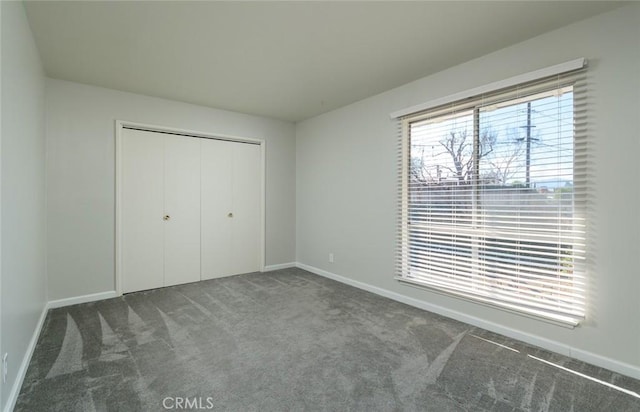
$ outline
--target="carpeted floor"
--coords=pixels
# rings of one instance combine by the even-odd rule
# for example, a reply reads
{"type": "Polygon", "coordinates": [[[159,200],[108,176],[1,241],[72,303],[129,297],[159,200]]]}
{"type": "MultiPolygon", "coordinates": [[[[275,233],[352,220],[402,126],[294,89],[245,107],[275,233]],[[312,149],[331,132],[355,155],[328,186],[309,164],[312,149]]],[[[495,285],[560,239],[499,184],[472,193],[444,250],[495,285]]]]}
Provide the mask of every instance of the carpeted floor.
{"type": "Polygon", "coordinates": [[[51,310],[46,319],[16,405],[16,411],[150,411],[190,409],[237,411],[295,411],[299,410],[364,411],[640,411],[640,382],[632,379],[362,291],[294,268],[260,274],[249,274],[131,294],[108,300],[51,310]],[[617,390],[552,365],[554,364],[623,388],[617,390]]]}

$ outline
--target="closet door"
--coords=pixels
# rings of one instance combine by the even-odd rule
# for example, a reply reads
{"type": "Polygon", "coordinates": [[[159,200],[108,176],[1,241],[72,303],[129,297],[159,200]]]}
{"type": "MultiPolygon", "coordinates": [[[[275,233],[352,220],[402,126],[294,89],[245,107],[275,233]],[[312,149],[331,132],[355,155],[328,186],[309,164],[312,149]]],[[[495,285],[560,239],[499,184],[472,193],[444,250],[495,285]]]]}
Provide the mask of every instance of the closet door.
{"type": "Polygon", "coordinates": [[[233,222],[233,234],[232,238],[234,265],[234,273],[246,273],[260,271],[260,253],[259,249],[260,239],[261,181],[260,177],[261,157],[260,146],[254,144],[236,143],[233,147],[233,163],[232,182],[233,192],[232,198],[233,222]]]}
{"type": "Polygon", "coordinates": [[[260,146],[252,144],[203,139],[202,145],[202,279],[208,279],[231,275],[258,271],[260,267],[260,234],[261,159],[260,146]]]}
{"type": "Polygon", "coordinates": [[[124,293],[161,287],[164,285],[164,222],[162,218],[164,214],[164,147],[162,135],[150,132],[124,129],[122,133],[121,182],[121,213],[122,289],[124,293]]]}
{"type": "Polygon", "coordinates": [[[192,137],[164,134],[164,215],[158,217],[164,220],[164,286],[193,282],[200,280],[200,181],[200,139],[192,137]]]}
{"type": "Polygon", "coordinates": [[[121,236],[122,289],[125,293],[260,270],[261,147],[257,145],[152,132],[124,129],[122,135],[120,224],[121,236]]]}
{"type": "Polygon", "coordinates": [[[233,227],[232,195],[233,191],[231,173],[233,169],[233,142],[208,139],[203,139],[201,143],[202,169],[201,191],[202,201],[202,280],[211,279],[234,274],[232,233],[233,227]]]}

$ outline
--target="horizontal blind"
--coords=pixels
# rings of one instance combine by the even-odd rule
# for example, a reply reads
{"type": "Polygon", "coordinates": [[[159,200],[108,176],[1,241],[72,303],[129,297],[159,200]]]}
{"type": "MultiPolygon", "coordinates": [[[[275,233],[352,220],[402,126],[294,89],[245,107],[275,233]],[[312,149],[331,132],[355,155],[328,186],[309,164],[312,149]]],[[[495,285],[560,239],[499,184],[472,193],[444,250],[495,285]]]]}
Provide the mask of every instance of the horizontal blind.
{"type": "Polygon", "coordinates": [[[585,274],[585,215],[588,195],[587,178],[586,101],[585,70],[576,70],[477,96],[400,118],[399,171],[400,189],[397,278],[465,298],[565,324],[576,325],[584,316],[585,274]]]}

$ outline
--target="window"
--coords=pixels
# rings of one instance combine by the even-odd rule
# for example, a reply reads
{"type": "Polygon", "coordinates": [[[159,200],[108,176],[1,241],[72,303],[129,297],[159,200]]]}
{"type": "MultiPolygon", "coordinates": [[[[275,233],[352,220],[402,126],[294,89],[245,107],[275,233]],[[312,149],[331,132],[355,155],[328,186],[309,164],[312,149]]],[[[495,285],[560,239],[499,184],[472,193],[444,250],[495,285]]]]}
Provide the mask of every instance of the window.
{"type": "Polygon", "coordinates": [[[587,200],[586,147],[584,128],[584,70],[577,70],[471,97],[401,117],[401,203],[399,242],[398,279],[475,301],[564,324],[576,325],[584,316],[585,238],[585,214],[587,200]]]}

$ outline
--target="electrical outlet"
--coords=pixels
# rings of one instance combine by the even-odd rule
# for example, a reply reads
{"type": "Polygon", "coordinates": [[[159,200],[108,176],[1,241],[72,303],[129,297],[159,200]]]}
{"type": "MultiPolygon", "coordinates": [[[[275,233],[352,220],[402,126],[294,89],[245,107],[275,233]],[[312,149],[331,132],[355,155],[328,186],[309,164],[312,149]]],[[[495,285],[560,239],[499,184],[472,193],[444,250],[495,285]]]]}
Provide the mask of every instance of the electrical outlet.
{"type": "Polygon", "coordinates": [[[334,263],[334,255],[333,253],[329,253],[329,263],[334,263]]]}
{"type": "Polygon", "coordinates": [[[8,371],[8,353],[5,353],[2,358],[2,377],[3,383],[6,383],[6,379],[8,371]]]}

